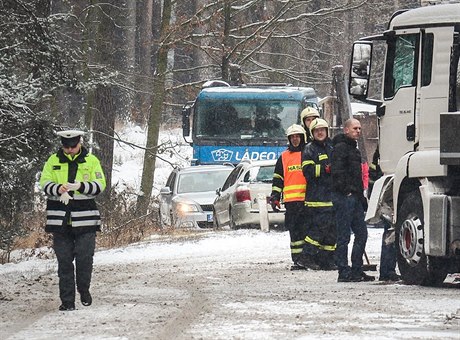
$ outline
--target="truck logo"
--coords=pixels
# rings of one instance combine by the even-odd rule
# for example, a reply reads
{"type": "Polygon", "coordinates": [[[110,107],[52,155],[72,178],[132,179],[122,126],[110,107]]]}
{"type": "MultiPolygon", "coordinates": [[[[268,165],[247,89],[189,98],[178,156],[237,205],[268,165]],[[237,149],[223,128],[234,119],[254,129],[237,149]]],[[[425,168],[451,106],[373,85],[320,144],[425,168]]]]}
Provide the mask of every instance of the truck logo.
{"type": "Polygon", "coordinates": [[[211,152],[212,157],[214,161],[218,161],[221,162],[225,161],[229,161],[231,160],[233,155],[233,151],[228,150],[224,149],[219,149],[211,152]]]}

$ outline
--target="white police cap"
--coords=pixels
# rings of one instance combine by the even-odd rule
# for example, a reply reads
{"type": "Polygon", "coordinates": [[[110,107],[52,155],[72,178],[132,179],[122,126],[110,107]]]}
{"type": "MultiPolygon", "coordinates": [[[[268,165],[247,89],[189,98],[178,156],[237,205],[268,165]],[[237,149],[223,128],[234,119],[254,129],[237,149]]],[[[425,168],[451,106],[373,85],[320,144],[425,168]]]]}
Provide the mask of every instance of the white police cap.
{"type": "Polygon", "coordinates": [[[63,130],[65,131],[60,131],[56,133],[59,136],[63,138],[69,139],[82,136],[84,135],[84,131],[78,130],[63,130]]]}

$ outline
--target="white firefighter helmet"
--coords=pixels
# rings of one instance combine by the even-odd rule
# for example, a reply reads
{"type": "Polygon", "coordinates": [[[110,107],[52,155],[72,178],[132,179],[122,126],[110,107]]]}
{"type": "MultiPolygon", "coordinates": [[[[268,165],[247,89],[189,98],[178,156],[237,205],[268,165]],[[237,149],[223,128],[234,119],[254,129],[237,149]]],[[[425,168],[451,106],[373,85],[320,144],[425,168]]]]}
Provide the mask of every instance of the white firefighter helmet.
{"type": "Polygon", "coordinates": [[[304,128],[300,125],[296,124],[293,124],[287,128],[286,131],[286,135],[288,138],[289,141],[289,136],[296,134],[299,134],[303,136],[304,138],[304,142],[306,142],[306,132],[304,128]]]}
{"type": "Polygon", "coordinates": [[[309,128],[312,135],[313,135],[313,130],[317,128],[326,128],[327,133],[329,133],[329,126],[326,120],[325,120],[321,118],[316,118],[316,119],[312,121],[309,128]]]}
{"type": "Polygon", "coordinates": [[[305,126],[304,121],[305,118],[310,117],[314,117],[319,118],[320,116],[318,110],[312,107],[306,107],[301,113],[301,120],[302,126],[306,127],[305,126]]]}

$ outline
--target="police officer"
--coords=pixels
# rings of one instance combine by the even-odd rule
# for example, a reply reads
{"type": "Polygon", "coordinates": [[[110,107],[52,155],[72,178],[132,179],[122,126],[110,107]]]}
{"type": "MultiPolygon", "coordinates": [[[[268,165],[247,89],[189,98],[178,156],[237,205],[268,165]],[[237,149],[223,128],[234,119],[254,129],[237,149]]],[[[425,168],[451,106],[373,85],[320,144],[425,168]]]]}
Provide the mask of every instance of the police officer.
{"type": "Polygon", "coordinates": [[[337,269],[334,263],[334,253],[336,246],[336,230],[331,193],[332,180],[331,176],[330,165],[332,150],[331,142],[328,136],[329,125],[324,119],[318,118],[311,122],[310,129],[313,141],[307,144],[302,153],[302,170],[308,184],[308,188],[306,192],[305,204],[308,224],[303,253],[302,261],[305,266],[314,269],[333,270],[337,269]]]}
{"type": "Polygon", "coordinates": [[[59,310],[68,311],[75,309],[75,284],[79,293],[82,305],[87,306],[91,305],[92,299],[89,289],[91,280],[96,231],[100,231],[101,219],[94,198],[105,189],[106,184],[104,174],[99,161],[96,156],[92,155],[80,142],[84,132],[77,130],[68,130],[56,133],[61,137],[62,148],[48,158],[41,174],[40,185],[47,197],[47,219],[45,231],[53,234],[53,246],[58,262],[59,287],[61,303],[59,310]],[[75,259],[75,272],[73,263],[75,259]]]}
{"type": "Polygon", "coordinates": [[[302,125],[307,132],[307,139],[306,143],[311,142],[313,139],[310,130],[310,125],[313,120],[320,117],[318,110],[312,107],[306,107],[301,113],[301,121],[302,125]]]}
{"type": "Polygon", "coordinates": [[[290,270],[304,269],[304,266],[299,263],[299,261],[305,241],[304,203],[306,187],[306,181],[301,168],[301,152],[305,144],[306,136],[304,128],[298,124],[293,124],[285,131],[289,142],[288,149],[281,154],[275,166],[270,203],[275,212],[280,208],[280,201],[283,200],[286,209],[285,218],[285,226],[290,234],[290,239],[291,257],[294,263],[290,270]]]}

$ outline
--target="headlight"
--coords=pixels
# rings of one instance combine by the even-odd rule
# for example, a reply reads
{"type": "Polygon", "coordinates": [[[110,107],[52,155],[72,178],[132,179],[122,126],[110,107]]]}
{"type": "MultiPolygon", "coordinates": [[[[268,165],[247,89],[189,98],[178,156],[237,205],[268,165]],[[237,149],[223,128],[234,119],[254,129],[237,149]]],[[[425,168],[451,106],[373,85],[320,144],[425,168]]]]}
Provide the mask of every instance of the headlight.
{"type": "Polygon", "coordinates": [[[193,204],[183,203],[178,203],[177,208],[178,211],[182,213],[194,212],[198,212],[199,210],[197,206],[193,204]]]}

